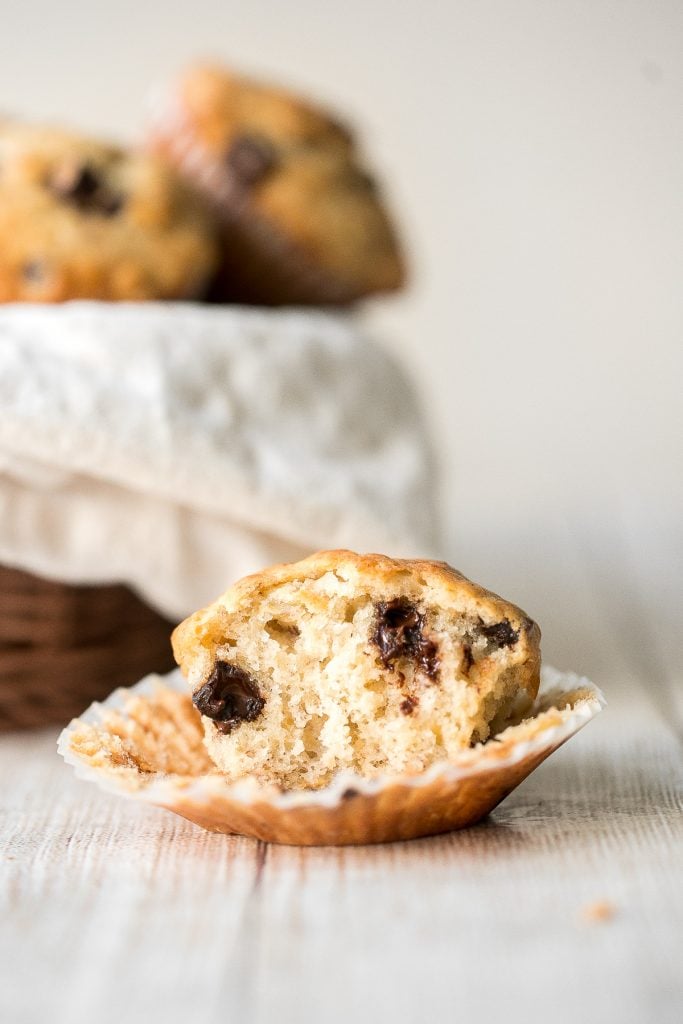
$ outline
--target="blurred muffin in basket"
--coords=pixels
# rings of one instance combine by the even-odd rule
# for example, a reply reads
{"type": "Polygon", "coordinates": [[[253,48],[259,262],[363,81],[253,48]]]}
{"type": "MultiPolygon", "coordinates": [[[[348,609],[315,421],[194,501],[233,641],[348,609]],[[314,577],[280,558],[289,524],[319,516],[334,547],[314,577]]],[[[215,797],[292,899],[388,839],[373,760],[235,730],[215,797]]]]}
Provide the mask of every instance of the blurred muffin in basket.
{"type": "Polygon", "coordinates": [[[288,304],[341,305],[375,293],[397,290],[404,282],[404,265],[399,243],[373,177],[365,170],[350,132],[328,113],[288,93],[235,74],[221,67],[199,66],[189,70],[169,93],[154,104],[149,147],[167,158],[212,200],[223,222],[224,249],[223,267],[215,288],[217,299],[273,305],[288,304]]]}
{"type": "Polygon", "coordinates": [[[211,224],[201,201],[163,161],[54,128],[2,121],[0,125],[0,301],[54,302],[77,298],[123,300],[196,298],[202,295],[216,266],[216,251],[211,224]]]}

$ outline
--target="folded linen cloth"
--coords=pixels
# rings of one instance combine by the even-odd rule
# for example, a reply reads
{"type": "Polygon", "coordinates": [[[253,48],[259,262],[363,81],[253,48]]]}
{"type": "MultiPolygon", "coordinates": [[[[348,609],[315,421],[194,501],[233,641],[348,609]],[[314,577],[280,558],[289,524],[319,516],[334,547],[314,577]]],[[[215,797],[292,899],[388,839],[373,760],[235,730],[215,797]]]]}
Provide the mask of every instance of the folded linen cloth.
{"type": "Polygon", "coordinates": [[[211,599],[233,579],[275,561],[296,559],[318,547],[346,547],[399,554],[432,554],[435,541],[433,484],[430,453],[412,390],[392,358],[362,334],[352,320],[324,313],[156,303],[139,304],[79,302],[55,306],[14,305],[0,308],[0,562],[51,578],[80,583],[126,582],[166,616],[178,618],[211,599]]]}

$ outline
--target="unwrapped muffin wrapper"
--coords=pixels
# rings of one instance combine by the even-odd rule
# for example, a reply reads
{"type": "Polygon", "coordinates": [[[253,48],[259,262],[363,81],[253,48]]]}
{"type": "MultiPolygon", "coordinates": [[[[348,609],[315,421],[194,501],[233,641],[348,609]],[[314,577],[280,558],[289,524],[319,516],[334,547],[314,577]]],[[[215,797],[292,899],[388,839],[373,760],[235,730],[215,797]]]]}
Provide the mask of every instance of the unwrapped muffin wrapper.
{"type": "Polygon", "coordinates": [[[327,787],[316,790],[284,791],[273,785],[263,785],[251,777],[232,782],[214,768],[203,745],[203,727],[181,674],[177,670],[164,677],[149,676],[129,689],[117,689],[104,703],[95,703],[60,734],[58,750],[80,778],[97,783],[100,788],[169,809],[212,832],[245,835],[269,842],[307,846],[367,844],[417,838],[472,825],[486,816],[536,767],[599,712],[605,704],[601,691],[586,679],[547,667],[543,668],[541,692],[530,717],[483,744],[468,749],[451,761],[438,763],[419,774],[364,779],[345,770],[327,787]]]}

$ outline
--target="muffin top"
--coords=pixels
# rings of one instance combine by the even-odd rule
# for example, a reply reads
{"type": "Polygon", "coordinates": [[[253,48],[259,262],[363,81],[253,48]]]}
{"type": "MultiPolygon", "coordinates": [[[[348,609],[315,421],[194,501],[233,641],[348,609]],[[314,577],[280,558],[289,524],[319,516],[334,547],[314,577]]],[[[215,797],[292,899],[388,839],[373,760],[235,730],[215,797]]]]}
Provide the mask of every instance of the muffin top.
{"type": "MultiPolygon", "coordinates": [[[[177,83],[173,100],[152,126],[152,143],[213,197],[225,214],[229,257],[231,241],[246,224],[251,226],[248,241],[253,259],[289,262],[296,290],[295,301],[351,301],[371,293],[399,289],[405,278],[403,260],[393,226],[382,202],[376,180],[366,171],[350,131],[330,114],[293,94],[213,66],[200,66],[189,70],[177,83]],[[325,276],[325,286],[319,286],[315,274],[325,276]]],[[[267,279],[252,285],[266,302],[272,282],[267,279]]]]}
{"type": "Polygon", "coordinates": [[[161,160],[59,129],[4,121],[0,125],[0,301],[52,302],[78,298],[135,299],[192,298],[202,293],[216,264],[216,247],[210,222],[201,200],[161,160]]]}

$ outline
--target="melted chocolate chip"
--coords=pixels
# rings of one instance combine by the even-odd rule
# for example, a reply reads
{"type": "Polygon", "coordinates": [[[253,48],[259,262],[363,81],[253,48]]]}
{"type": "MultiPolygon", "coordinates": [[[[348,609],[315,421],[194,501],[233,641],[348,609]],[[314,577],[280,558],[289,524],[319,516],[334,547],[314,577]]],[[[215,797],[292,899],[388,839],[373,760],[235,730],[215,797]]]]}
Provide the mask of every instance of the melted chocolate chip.
{"type": "Polygon", "coordinates": [[[225,158],[227,166],[243,186],[250,186],[258,182],[274,170],[277,165],[277,157],[274,147],[265,137],[254,135],[243,135],[235,138],[225,158]]]}
{"type": "Polygon", "coordinates": [[[123,206],[123,197],[110,191],[102,181],[99,175],[89,165],[80,165],[60,171],[50,180],[50,188],[58,197],[74,206],[81,212],[101,214],[107,216],[114,216],[123,206]]]}
{"type": "Polygon", "coordinates": [[[404,715],[411,715],[419,702],[417,696],[409,695],[400,703],[399,708],[404,715]]]}
{"type": "Polygon", "coordinates": [[[193,697],[193,703],[202,715],[212,719],[220,732],[229,733],[243,721],[251,722],[258,718],[265,704],[265,700],[261,695],[255,681],[242,669],[236,665],[218,661],[206,683],[196,691],[193,697]]]}
{"type": "Polygon", "coordinates": [[[466,676],[474,664],[474,659],[470,645],[465,642],[462,646],[462,670],[466,676]]]}
{"type": "Polygon", "coordinates": [[[344,801],[352,799],[359,795],[359,790],[352,788],[348,788],[343,791],[340,798],[344,801]]]}
{"type": "Polygon", "coordinates": [[[500,622],[488,626],[483,624],[479,628],[479,632],[489,641],[499,648],[515,646],[519,638],[519,632],[514,630],[508,620],[505,619],[500,622]]]}
{"type": "Polygon", "coordinates": [[[423,635],[425,617],[407,598],[397,598],[388,602],[377,603],[374,629],[369,639],[379,648],[380,658],[385,667],[392,667],[396,661],[402,658],[414,661],[430,679],[435,679],[439,669],[438,649],[436,643],[423,635]]]}

